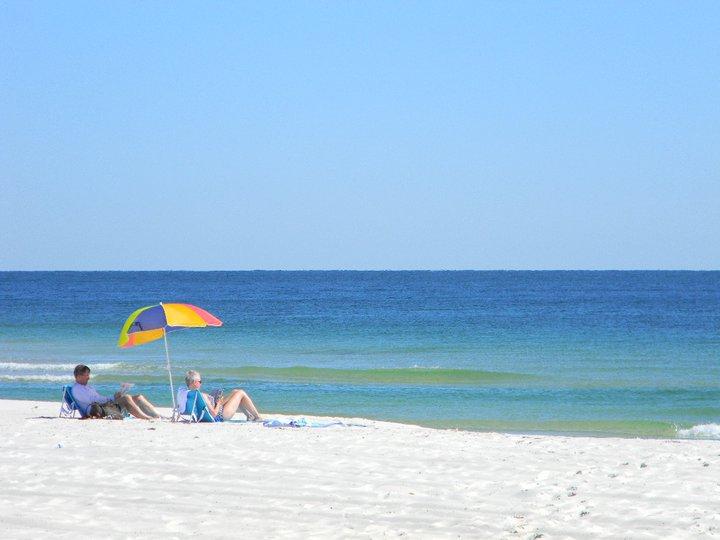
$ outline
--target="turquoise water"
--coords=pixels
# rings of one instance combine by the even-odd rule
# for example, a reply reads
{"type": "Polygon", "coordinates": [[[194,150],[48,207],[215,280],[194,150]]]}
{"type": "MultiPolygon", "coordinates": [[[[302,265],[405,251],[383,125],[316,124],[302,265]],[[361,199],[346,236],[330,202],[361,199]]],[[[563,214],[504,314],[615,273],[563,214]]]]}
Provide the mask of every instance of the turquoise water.
{"type": "Polygon", "coordinates": [[[134,382],[136,391],[165,406],[170,402],[162,341],[123,351],[115,346],[126,316],[139,307],[163,301],[192,302],[223,319],[224,327],[180,331],[169,335],[176,384],[188,368],[200,369],[207,387],[245,387],[262,410],[285,413],[365,417],[449,428],[600,435],[720,437],[720,272],[37,272],[0,274],[0,398],[58,400],[60,384],[73,380],[70,374],[75,363],[87,363],[93,370],[95,385],[108,394],[122,382],[134,382]]]}

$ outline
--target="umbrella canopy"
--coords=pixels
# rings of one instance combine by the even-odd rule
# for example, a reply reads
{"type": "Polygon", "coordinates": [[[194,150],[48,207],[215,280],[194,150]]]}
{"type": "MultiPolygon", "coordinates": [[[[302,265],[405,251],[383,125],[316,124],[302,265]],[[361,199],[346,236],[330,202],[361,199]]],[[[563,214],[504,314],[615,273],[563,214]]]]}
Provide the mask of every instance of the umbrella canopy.
{"type": "Polygon", "coordinates": [[[117,345],[122,348],[128,348],[150,342],[161,338],[164,340],[167,366],[173,409],[173,420],[176,413],[174,390],[172,380],[170,360],[167,338],[167,333],[176,330],[186,328],[213,326],[217,327],[222,326],[222,322],[216,317],[208,312],[194,305],[178,303],[161,304],[141,308],[132,313],[123,326],[117,345]]]}
{"type": "Polygon", "coordinates": [[[222,322],[216,317],[208,312],[194,305],[177,303],[160,304],[141,308],[132,313],[123,326],[118,343],[120,348],[128,348],[164,338],[166,332],[187,328],[213,326],[217,327],[222,326],[222,322]]]}

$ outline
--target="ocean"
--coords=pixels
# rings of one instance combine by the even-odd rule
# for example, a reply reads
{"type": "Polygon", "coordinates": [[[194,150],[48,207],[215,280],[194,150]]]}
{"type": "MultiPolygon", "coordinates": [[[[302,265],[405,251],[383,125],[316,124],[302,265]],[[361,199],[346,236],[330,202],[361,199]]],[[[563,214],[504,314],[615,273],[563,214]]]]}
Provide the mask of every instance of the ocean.
{"type": "Polygon", "coordinates": [[[186,369],[201,371],[205,389],[243,387],[261,410],[286,415],[318,415],[371,418],[442,428],[573,435],[720,438],[720,272],[640,271],[245,271],[240,272],[0,272],[0,398],[60,401],[61,385],[72,382],[73,365],[84,362],[92,368],[93,383],[101,393],[112,394],[122,382],[134,383],[131,393],[142,393],[159,405],[171,404],[162,340],[125,350],[116,346],[122,324],[136,308],[163,302],[191,302],[221,318],[223,327],[180,330],[168,335],[175,384],[182,384],[186,369]]]}

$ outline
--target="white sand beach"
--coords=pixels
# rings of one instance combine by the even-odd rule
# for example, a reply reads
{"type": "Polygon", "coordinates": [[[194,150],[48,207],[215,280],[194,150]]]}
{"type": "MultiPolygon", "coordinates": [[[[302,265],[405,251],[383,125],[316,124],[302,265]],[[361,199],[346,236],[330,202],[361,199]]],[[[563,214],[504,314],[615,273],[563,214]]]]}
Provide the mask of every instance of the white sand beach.
{"type": "Polygon", "coordinates": [[[2,490],[0,494],[0,519],[4,536],[12,538],[58,537],[63,538],[178,538],[186,536],[256,538],[383,538],[691,538],[720,535],[720,443],[716,441],[591,438],[480,433],[432,429],[355,419],[367,427],[292,428],[270,429],[259,424],[239,423],[186,425],[161,422],[57,419],[58,403],[0,400],[2,490]]]}

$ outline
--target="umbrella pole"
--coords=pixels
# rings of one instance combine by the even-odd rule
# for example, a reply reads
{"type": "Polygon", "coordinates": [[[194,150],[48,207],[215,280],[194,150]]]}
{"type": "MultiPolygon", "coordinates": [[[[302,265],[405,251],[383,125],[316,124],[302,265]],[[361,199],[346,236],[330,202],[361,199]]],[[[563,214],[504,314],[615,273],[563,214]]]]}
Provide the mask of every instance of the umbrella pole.
{"type": "Polygon", "coordinates": [[[163,329],[163,334],[166,356],[166,366],[168,371],[171,393],[172,402],[173,408],[172,417],[172,421],[175,421],[177,413],[176,408],[174,389],[172,379],[171,369],[167,336],[167,332],[163,329]]]}

